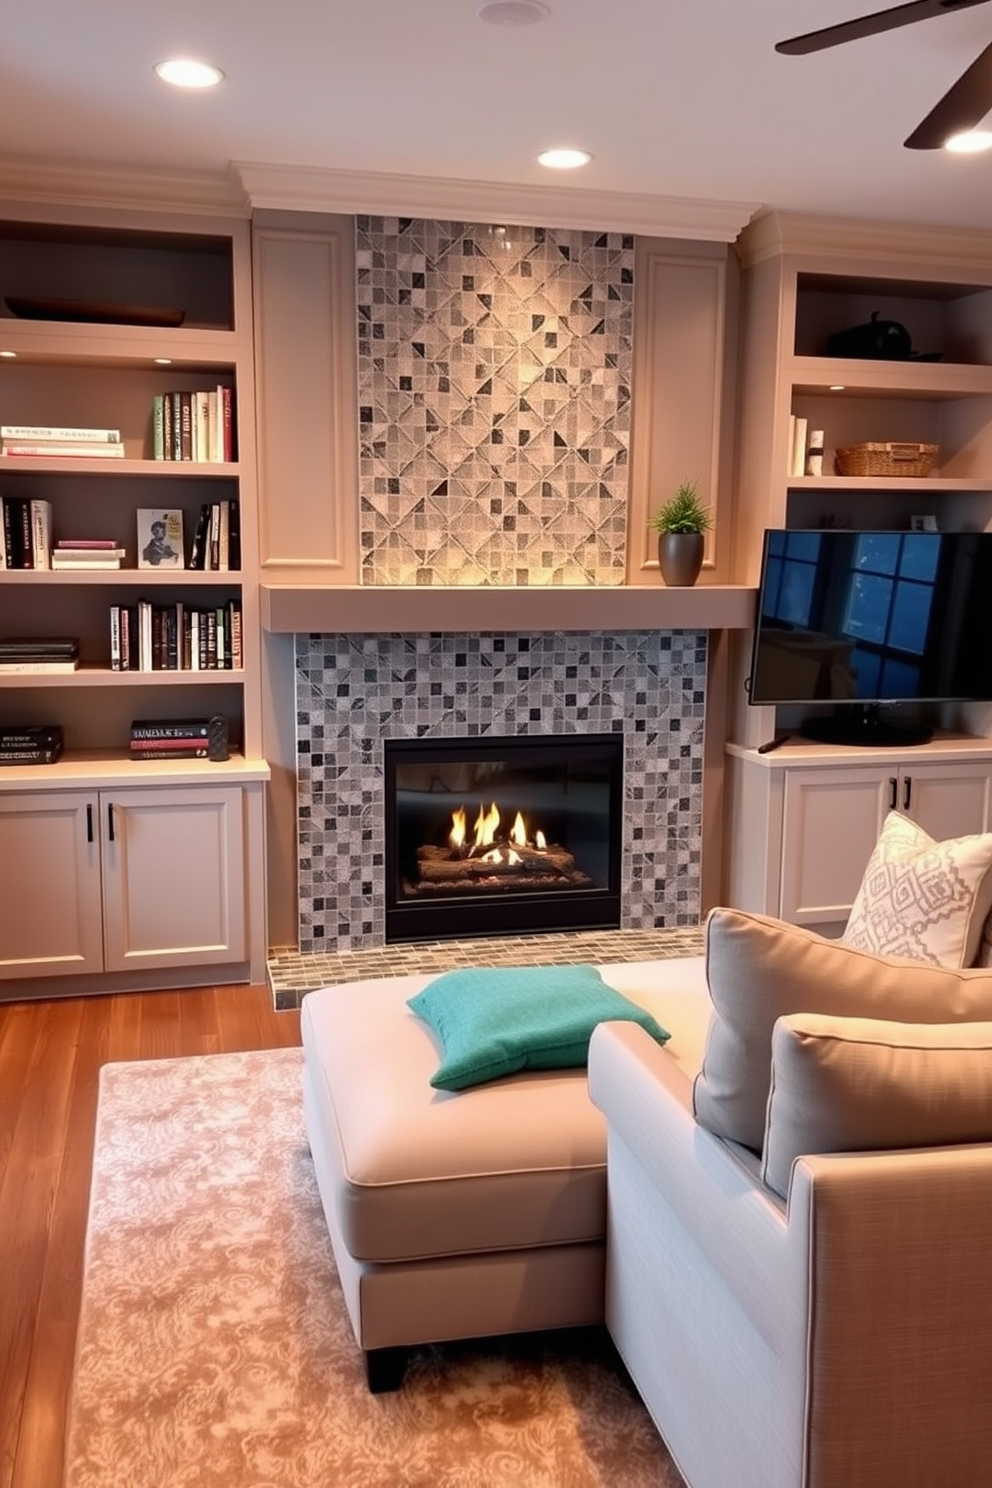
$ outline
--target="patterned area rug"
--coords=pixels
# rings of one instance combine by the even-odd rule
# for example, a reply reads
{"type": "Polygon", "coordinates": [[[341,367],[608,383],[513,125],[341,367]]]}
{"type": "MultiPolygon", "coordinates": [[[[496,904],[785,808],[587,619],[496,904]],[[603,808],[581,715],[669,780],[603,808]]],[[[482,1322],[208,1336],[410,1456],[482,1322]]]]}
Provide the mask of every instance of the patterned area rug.
{"type": "Polygon", "coordinates": [[[402,1391],[370,1396],[338,1284],[302,1122],[300,1049],[107,1065],[102,1072],[83,1292],[64,1488],[408,1488],[683,1488],[682,1480],[603,1334],[588,1332],[430,1347],[414,1351],[402,1391]]]}

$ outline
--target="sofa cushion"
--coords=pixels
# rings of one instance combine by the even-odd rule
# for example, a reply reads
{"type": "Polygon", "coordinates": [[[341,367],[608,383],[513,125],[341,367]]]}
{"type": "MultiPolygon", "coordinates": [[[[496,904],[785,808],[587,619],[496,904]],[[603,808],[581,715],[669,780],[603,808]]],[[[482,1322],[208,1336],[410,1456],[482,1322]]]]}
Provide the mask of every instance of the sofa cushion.
{"type": "Polygon", "coordinates": [[[992,904],[992,833],[970,835],[937,842],[914,821],[897,811],[889,811],[869,861],[842,937],[845,943],[870,951],[906,956],[949,967],[972,966],[978,952],[983,926],[992,904]]]}
{"type": "Polygon", "coordinates": [[[436,1089],[456,1091],[527,1069],[575,1068],[586,1064],[590,1037],[597,1023],[616,1020],[637,1022],[661,1043],[670,1036],[648,1012],[605,984],[597,968],[583,964],[514,967],[468,967],[442,974],[409,1001],[409,1007],[431,1027],[442,1044],[442,1061],[429,1082],[436,1089]]]}
{"type": "Polygon", "coordinates": [[[804,1013],[778,1018],[773,1031],[771,1081],[764,1137],[762,1179],[771,1190],[786,1198],[794,1159],[807,1154],[912,1148],[992,1140],[992,1022],[921,1024],[869,1018],[846,1018],[804,1013]]]}
{"type": "Polygon", "coordinates": [[[716,1134],[760,1151],[764,1134],[766,1105],[769,1093],[772,1031],[777,1017],[793,1013],[814,1012],[846,1017],[874,1017],[928,1023],[992,1020],[992,971],[972,969],[951,970],[902,957],[877,955],[772,918],[727,908],[716,908],[707,919],[705,950],[707,979],[712,1007],[703,1064],[694,1086],[694,1112],[699,1123],[716,1134]]]}

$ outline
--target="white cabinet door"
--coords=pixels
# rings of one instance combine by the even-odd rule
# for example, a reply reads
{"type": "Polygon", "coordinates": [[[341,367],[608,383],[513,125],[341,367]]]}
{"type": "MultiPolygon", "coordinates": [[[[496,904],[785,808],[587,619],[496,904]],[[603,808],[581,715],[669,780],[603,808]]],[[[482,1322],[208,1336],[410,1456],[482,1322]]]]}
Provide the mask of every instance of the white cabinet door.
{"type": "Polygon", "coordinates": [[[932,764],[922,760],[915,765],[788,769],[784,784],[782,864],[779,916],[795,923],[817,926],[845,923],[886,814],[893,807],[912,817],[936,841],[986,831],[992,818],[992,764],[982,760],[932,764]]]}
{"type": "Polygon", "coordinates": [[[868,768],[823,768],[787,770],[784,783],[782,860],[779,908],[773,912],[789,922],[813,926],[845,923],[888,807],[891,772],[868,768]]]}
{"type": "Polygon", "coordinates": [[[101,865],[97,793],[56,791],[0,795],[0,978],[7,980],[50,975],[100,971],[103,967],[101,865]]]}
{"type": "Polygon", "coordinates": [[[898,783],[897,806],[916,820],[925,831],[938,840],[987,831],[992,820],[992,766],[986,760],[959,764],[922,764],[903,767],[898,783]]]}
{"type": "Polygon", "coordinates": [[[243,792],[236,786],[131,790],[101,793],[101,820],[104,860],[104,916],[107,971],[119,971],[133,968],[215,964],[244,960],[246,952],[245,877],[243,863],[243,792]]]}

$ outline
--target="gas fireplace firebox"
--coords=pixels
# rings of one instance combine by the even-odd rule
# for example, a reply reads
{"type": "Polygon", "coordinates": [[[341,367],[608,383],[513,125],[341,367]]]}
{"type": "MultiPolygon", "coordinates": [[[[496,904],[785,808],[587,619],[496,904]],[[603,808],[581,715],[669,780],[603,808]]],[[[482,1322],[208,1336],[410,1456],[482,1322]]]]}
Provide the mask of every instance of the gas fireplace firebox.
{"type": "Polygon", "coordinates": [[[491,934],[620,927],[623,736],[619,734],[385,740],[385,939],[390,943],[491,934]]]}

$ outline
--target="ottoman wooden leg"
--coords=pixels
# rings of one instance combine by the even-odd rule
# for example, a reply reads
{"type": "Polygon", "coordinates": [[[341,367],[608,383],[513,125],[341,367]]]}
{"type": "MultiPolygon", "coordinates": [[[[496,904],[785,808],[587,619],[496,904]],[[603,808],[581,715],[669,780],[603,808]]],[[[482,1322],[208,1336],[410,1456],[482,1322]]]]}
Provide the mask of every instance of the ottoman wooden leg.
{"type": "Polygon", "coordinates": [[[407,1348],[403,1346],[393,1346],[364,1351],[368,1387],[371,1393],[388,1393],[399,1389],[403,1381],[407,1359],[407,1348]]]}

